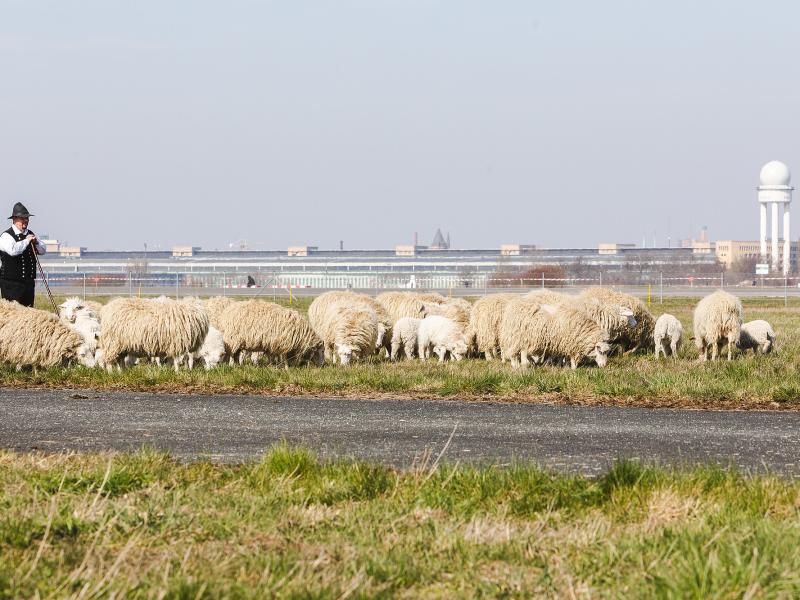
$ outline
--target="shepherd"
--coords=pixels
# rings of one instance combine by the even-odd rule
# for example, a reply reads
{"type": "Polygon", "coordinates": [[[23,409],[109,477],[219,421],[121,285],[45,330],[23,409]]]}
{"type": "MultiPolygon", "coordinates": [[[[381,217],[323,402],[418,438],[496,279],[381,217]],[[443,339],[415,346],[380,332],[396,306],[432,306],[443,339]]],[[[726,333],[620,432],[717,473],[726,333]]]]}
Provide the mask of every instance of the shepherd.
{"type": "Polygon", "coordinates": [[[34,302],[36,271],[36,259],[34,252],[40,255],[45,254],[46,249],[33,232],[28,229],[29,218],[33,216],[22,203],[18,202],[14,205],[11,217],[12,226],[0,235],[0,261],[2,268],[0,275],[0,295],[3,299],[15,301],[25,306],[32,307],[34,302]]]}

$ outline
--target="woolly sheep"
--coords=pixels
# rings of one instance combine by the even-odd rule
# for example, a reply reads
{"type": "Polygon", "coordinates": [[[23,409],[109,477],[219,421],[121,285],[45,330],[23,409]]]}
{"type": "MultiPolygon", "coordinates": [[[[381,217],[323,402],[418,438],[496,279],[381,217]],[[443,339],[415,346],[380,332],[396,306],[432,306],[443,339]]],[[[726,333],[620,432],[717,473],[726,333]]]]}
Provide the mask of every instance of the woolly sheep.
{"type": "Polygon", "coordinates": [[[669,356],[676,357],[682,341],[683,333],[683,328],[681,322],[674,316],[666,313],[659,316],[655,323],[654,332],[655,358],[659,359],[659,353],[669,356]]]}
{"type": "Polygon", "coordinates": [[[732,348],[739,340],[743,317],[742,304],[738,298],[722,290],[718,290],[700,300],[695,309],[693,323],[695,343],[700,353],[700,360],[705,361],[708,357],[708,350],[711,349],[711,361],[716,360],[722,344],[727,342],[727,352],[728,360],[732,360],[732,348]]]}
{"type": "Polygon", "coordinates": [[[323,341],[325,358],[335,363],[337,360],[343,364],[375,354],[380,325],[376,312],[363,303],[353,303],[344,298],[332,301],[323,294],[314,300],[309,308],[308,316],[311,327],[323,341]]]}
{"type": "Polygon", "coordinates": [[[453,360],[459,361],[467,354],[467,343],[462,329],[450,319],[437,315],[433,315],[422,320],[418,329],[418,352],[421,359],[426,361],[432,350],[439,358],[439,362],[443,362],[448,352],[453,360]]]}
{"type": "Polygon", "coordinates": [[[418,318],[408,317],[403,317],[394,324],[391,342],[391,350],[390,357],[392,361],[397,361],[401,347],[407,359],[411,359],[415,356],[418,342],[418,332],[419,326],[422,320],[418,318]]]}
{"type": "Polygon", "coordinates": [[[407,317],[420,319],[426,316],[425,304],[412,293],[408,292],[387,292],[378,295],[375,300],[381,304],[395,323],[402,318],[407,317]]]}
{"type": "Polygon", "coordinates": [[[12,364],[18,367],[31,366],[35,369],[67,365],[74,361],[91,368],[96,364],[94,356],[79,333],[71,329],[54,314],[0,299],[0,362],[12,364]]]}
{"type": "Polygon", "coordinates": [[[648,348],[652,346],[655,320],[650,312],[641,300],[629,294],[623,293],[610,288],[596,286],[587,288],[580,294],[578,298],[592,298],[617,306],[622,306],[631,310],[636,323],[632,330],[625,333],[614,341],[621,344],[627,353],[631,353],[641,348],[648,348]]]}
{"type": "Polygon", "coordinates": [[[540,304],[547,304],[558,305],[572,297],[563,293],[542,288],[540,289],[535,289],[523,295],[524,299],[538,302],[540,304]]]}
{"type": "Polygon", "coordinates": [[[322,364],[322,340],[313,330],[306,319],[297,312],[274,303],[257,300],[249,300],[241,302],[236,302],[223,311],[218,319],[219,329],[222,333],[226,349],[232,359],[240,357],[240,352],[262,353],[272,362],[288,365],[311,363],[322,364]]]}
{"type": "MultiPolygon", "coordinates": [[[[510,361],[513,368],[529,365],[529,356],[528,352],[530,345],[529,341],[533,334],[530,329],[531,325],[538,323],[533,317],[543,308],[540,303],[526,296],[513,299],[507,303],[501,322],[499,338],[501,353],[510,361]]],[[[534,362],[538,362],[539,357],[531,356],[534,362]]]]}
{"type": "Polygon", "coordinates": [[[196,352],[188,354],[188,365],[189,369],[193,368],[195,360],[202,360],[206,370],[210,370],[216,367],[223,359],[225,355],[225,346],[222,332],[210,325],[208,331],[201,347],[196,352]]]}
{"type": "Polygon", "coordinates": [[[522,325],[525,337],[520,344],[520,354],[524,353],[540,360],[565,358],[569,359],[571,368],[575,370],[583,359],[593,359],[599,367],[604,367],[607,362],[608,354],[611,348],[608,332],[579,310],[566,306],[560,306],[553,312],[546,310],[531,311],[528,322],[522,325]]]}
{"type": "Polygon", "coordinates": [[[325,311],[328,305],[342,302],[354,307],[365,308],[375,313],[378,321],[378,331],[375,344],[377,352],[384,347],[390,355],[392,328],[394,321],[385,307],[379,302],[367,295],[348,291],[336,291],[325,292],[316,298],[309,307],[309,320],[314,320],[325,311]]]}
{"type": "Polygon", "coordinates": [[[739,339],[737,343],[738,348],[744,351],[752,349],[755,354],[761,353],[766,354],[770,353],[774,348],[774,344],[776,335],[770,324],[764,320],[755,320],[742,324],[739,339]]]}
{"type": "Polygon", "coordinates": [[[506,293],[488,295],[476,301],[472,308],[469,326],[465,336],[469,341],[473,339],[478,351],[485,354],[486,360],[492,360],[498,356],[501,356],[499,336],[501,323],[506,306],[511,301],[521,296],[514,294],[506,293]]]}
{"type": "Polygon", "coordinates": [[[208,299],[203,302],[204,309],[208,316],[210,325],[216,328],[219,328],[219,319],[221,315],[225,310],[236,302],[236,301],[229,297],[221,296],[216,296],[208,299]]]}
{"type": "Polygon", "coordinates": [[[83,338],[88,350],[94,355],[97,349],[97,344],[101,329],[99,317],[90,309],[85,306],[83,301],[76,297],[66,299],[59,307],[59,314],[60,320],[73,330],[79,333],[83,338]]]}
{"type": "Polygon", "coordinates": [[[178,358],[188,353],[197,351],[202,345],[209,327],[208,316],[198,302],[169,300],[162,302],[133,298],[118,298],[105,305],[101,311],[101,324],[100,349],[106,368],[110,371],[115,364],[121,369],[120,360],[127,354],[136,357],[156,357],[173,359],[176,372],[179,366],[178,358]]]}

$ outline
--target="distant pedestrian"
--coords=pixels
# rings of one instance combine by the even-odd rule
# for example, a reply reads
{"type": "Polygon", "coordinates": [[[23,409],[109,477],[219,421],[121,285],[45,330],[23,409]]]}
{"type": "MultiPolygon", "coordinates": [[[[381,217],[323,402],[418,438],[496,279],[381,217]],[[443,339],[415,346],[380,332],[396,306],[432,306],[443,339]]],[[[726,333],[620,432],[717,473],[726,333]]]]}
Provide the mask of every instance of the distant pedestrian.
{"type": "Polygon", "coordinates": [[[28,229],[29,218],[32,216],[22,203],[18,202],[14,205],[11,217],[12,226],[0,235],[0,296],[4,299],[18,302],[22,305],[32,307],[34,302],[36,271],[36,260],[34,253],[45,254],[46,249],[33,232],[28,229]]]}

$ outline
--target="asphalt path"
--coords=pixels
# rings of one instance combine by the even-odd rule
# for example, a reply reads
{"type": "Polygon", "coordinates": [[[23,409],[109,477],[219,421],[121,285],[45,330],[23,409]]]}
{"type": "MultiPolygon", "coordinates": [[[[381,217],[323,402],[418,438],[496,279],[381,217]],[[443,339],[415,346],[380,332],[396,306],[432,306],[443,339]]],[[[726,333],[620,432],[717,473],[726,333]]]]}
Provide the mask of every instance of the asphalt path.
{"type": "Polygon", "coordinates": [[[405,468],[440,455],[445,462],[509,464],[515,460],[530,460],[552,469],[589,474],[602,473],[617,458],[633,458],[665,464],[713,463],[737,466],[748,472],[769,471],[789,476],[800,476],[800,413],[759,411],[705,411],[465,402],[459,401],[318,399],[256,396],[218,396],[60,390],[24,390],[0,389],[0,447],[22,451],[128,451],[151,445],[184,460],[203,459],[231,463],[256,459],[270,446],[281,441],[311,446],[321,458],[354,457],[405,468]]]}

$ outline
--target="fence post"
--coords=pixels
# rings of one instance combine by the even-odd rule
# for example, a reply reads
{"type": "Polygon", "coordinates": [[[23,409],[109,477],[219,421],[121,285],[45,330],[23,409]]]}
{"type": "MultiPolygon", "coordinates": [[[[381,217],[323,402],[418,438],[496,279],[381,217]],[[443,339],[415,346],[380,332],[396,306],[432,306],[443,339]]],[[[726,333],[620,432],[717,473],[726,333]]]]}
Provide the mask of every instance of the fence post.
{"type": "Polygon", "coordinates": [[[132,272],[129,272],[129,297],[132,297],[132,272]]]}
{"type": "Polygon", "coordinates": [[[788,274],[784,273],[784,306],[788,306],[788,288],[787,275],[788,274]]]}
{"type": "Polygon", "coordinates": [[[600,271],[599,274],[599,285],[601,288],[603,284],[602,281],[602,271],[600,271]]]}
{"type": "Polygon", "coordinates": [[[179,298],[179,273],[176,272],[176,279],[175,283],[176,293],[176,300],[180,299],[179,298]]]}
{"type": "Polygon", "coordinates": [[[724,271],[722,271],[721,274],[721,287],[724,288],[724,271]]]}
{"type": "Polygon", "coordinates": [[[660,304],[663,304],[663,272],[664,271],[660,272],[660,304]]]}
{"type": "Polygon", "coordinates": [[[541,286],[543,290],[545,287],[545,276],[544,271],[542,271],[541,280],[541,286]]]}
{"type": "Polygon", "coordinates": [[[83,277],[83,299],[86,300],[86,272],[82,273],[83,277]]]}

